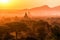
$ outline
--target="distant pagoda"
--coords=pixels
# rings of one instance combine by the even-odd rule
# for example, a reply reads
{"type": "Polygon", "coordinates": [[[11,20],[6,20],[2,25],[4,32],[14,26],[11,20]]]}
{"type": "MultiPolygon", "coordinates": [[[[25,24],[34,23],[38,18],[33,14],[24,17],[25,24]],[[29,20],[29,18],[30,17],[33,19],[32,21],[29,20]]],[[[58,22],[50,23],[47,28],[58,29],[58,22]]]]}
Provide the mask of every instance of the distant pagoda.
{"type": "Polygon", "coordinates": [[[29,12],[25,12],[24,14],[24,18],[23,16],[22,20],[27,21],[31,20],[28,14],[29,14],[29,12]]]}
{"type": "Polygon", "coordinates": [[[29,18],[27,12],[25,12],[24,18],[29,18]]]}

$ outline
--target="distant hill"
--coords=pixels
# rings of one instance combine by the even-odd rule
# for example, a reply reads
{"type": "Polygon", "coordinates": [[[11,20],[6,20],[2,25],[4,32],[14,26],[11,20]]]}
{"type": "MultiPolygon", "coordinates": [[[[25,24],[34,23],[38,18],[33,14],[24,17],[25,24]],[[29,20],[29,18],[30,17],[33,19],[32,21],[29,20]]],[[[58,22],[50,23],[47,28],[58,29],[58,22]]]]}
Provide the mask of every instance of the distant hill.
{"type": "Polygon", "coordinates": [[[60,16],[60,6],[59,6],[52,8],[51,8],[46,5],[44,6],[38,7],[30,9],[30,13],[31,11],[32,15],[37,16],[42,16],[47,17],[45,16],[50,17],[56,17],[60,16]]]}

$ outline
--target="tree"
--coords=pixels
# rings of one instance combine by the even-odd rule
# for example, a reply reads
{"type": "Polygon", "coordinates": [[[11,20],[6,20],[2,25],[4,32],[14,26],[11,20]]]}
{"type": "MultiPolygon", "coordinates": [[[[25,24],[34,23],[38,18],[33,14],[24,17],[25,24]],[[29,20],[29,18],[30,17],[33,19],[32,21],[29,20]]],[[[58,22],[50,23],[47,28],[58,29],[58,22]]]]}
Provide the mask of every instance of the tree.
{"type": "Polygon", "coordinates": [[[7,32],[11,31],[9,30],[10,28],[4,25],[2,26],[0,26],[0,30],[1,40],[4,40],[4,38],[7,32]]]}
{"type": "Polygon", "coordinates": [[[48,34],[50,30],[50,28],[49,30],[50,26],[48,22],[41,20],[37,21],[37,22],[33,24],[33,28],[36,33],[38,34],[38,38],[41,40],[45,40],[45,39],[48,34]]]}
{"type": "Polygon", "coordinates": [[[54,40],[60,40],[60,27],[57,25],[55,25],[52,29],[52,33],[54,38],[56,39],[54,40]]]}
{"type": "Polygon", "coordinates": [[[17,39],[18,34],[17,36],[18,32],[25,31],[27,31],[29,29],[25,23],[19,22],[13,22],[5,24],[12,29],[11,30],[16,32],[16,40],[17,40],[17,39]]]}

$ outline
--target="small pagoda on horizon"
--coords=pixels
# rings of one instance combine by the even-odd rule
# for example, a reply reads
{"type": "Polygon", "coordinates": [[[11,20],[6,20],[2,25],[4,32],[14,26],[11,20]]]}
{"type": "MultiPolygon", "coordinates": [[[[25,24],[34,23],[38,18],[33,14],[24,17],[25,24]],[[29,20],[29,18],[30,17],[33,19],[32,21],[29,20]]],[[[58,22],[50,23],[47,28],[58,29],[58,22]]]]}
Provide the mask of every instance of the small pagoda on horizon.
{"type": "Polygon", "coordinates": [[[31,20],[28,14],[29,14],[29,12],[25,12],[23,17],[22,20],[27,21],[31,20]]]}
{"type": "Polygon", "coordinates": [[[24,18],[29,18],[27,12],[25,12],[24,18]]]}

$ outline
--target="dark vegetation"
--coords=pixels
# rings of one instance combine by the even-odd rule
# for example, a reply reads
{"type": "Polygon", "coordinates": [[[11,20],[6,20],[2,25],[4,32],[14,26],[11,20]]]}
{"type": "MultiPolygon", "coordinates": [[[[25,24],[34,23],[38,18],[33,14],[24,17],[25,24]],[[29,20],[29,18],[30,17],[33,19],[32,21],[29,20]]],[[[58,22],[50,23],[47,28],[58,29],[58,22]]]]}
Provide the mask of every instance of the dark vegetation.
{"type": "Polygon", "coordinates": [[[0,26],[0,40],[60,40],[60,28],[59,23],[56,23],[56,21],[51,23],[50,25],[49,22],[44,20],[40,20],[39,18],[39,21],[33,20],[28,20],[30,21],[25,20],[16,22],[9,22],[2,25],[4,26],[0,26]],[[10,34],[13,33],[13,31],[15,35],[10,34]]]}

